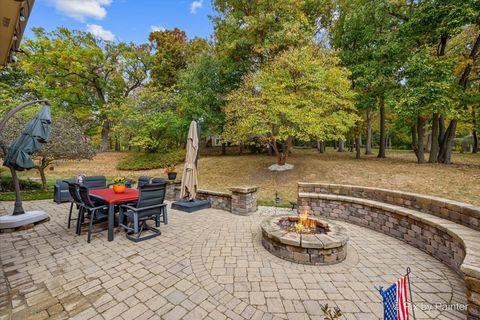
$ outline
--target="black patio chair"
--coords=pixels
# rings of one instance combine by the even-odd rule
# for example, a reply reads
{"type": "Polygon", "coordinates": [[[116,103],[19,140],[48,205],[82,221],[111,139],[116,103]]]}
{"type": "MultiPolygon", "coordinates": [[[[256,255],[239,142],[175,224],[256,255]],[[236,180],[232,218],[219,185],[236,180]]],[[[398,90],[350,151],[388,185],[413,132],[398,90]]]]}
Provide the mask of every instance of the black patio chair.
{"type": "Polygon", "coordinates": [[[149,239],[161,235],[160,229],[156,229],[160,227],[160,219],[163,215],[164,221],[166,214],[166,205],[164,201],[166,189],[166,184],[148,184],[140,186],[139,198],[136,206],[126,205],[120,205],[119,221],[121,222],[120,226],[126,230],[126,237],[132,241],[137,242],[149,239]],[[149,230],[152,234],[142,237],[142,233],[144,230],[149,230]],[[149,226],[147,222],[149,220],[155,220],[155,227],[149,226]],[[127,222],[125,225],[123,217],[127,217],[127,222]]]}
{"type": "MultiPolygon", "coordinates": [[[[71,197],[71,203],[68,218],[68,228],[70,229],[71,225],[71,221],[75,220],[79,220],[78,219],[80,215],[80,210],[82,210],[83,204],[78,191],[78,187],[79,185],[77,183],[65,180],[65,181],[68,185],[68,190],[71,197]],[[77,210],[78,210],[77,219],[72,219],[72,216],[73,208],[75,205],[77,210]]],[[[78,231],[78,226],[77,228],[77,233],[78,231]]]]}
{"type": "Polygon", "coordinates": [[[149,183],[154,184],[164,184],[166,183],[165,179],[161,178],[152,178],[151,182],[149,183]]]}
{"type": "Polygon", "coordinates": [[[140,176],[137,183],[137,189],[140,189],[141,186],[145,185],[150,183],[150,177],[146,176],[140,176]]]}
{"type": "Polygon", "coordinates": [[[108,206],[104,204],[100,205],[95,205],[90,197],[88,188],[84,186],[80,185],[79,188],[79,194],[83,204],[83,210],[79,210],[81,212],[78,223],[80,224],[79,231],[81,231],[81,224],[83,224],[84,219],[87,218],[89,222],[87,242],[90,243],[91,239],[91,234],[93,230],[93,224],[101,222],[108,220],[108,206]],[[84,214],[87,213],[87,215],[84,214]]]}
{"type": "MultiPolygon", "coordinates": [[[[162,212],[161,217],[161,223],[162,221],[165,225],[168,224],[168,220],[167,207],[165,207],[162,212]]],[[[151,182],[149,183],[154,184],[156,184],[165,185],[166,188],[166,181],[166,180],[162,178],[152,178],[151,182]]]]}
{"type": "Polygon", "coordinates": [[[107,186],[106,177],[104,176],[85,176],[83,179],[81,186],[82,185],[90,189],[101,189],[109,187],[107,186]]]}

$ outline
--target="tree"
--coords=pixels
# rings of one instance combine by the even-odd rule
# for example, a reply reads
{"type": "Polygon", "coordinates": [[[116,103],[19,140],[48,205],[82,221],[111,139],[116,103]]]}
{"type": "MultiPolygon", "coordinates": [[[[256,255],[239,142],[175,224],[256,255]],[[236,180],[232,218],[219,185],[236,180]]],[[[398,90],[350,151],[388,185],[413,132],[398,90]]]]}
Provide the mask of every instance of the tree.
{"type": "MultiPolygon", "coordinates": [[[[332,30],[332,44],[341,50],[340,55],[342,61],[352,72],[351,78],[358,93],[359,103],[363,100],[375,101],[379,111],[380,140],[378,157],[384,158],[386,146],[386,96],[391,89],[398,85],[397,73],[401,59],[401,52],[395,38],[400,23],[392,13],[392,2],[385,0],[340,0],[337,10],[338,17],[332,30]]],[[[370,110],[371,106],[361,104],[357,106],[370,110]]]]}
{"type": "MultiPolygon", "coordinates": [[[[440,3],[434,0],[423,0],[421,1],[412,1],[404,15],[396,15],[402,23],[400,31],[400,39],[405,52],[410,56],[419,55],[427,64],[422,66],[424,76],[427,70],[431,75],[436,71],[440,77],[428,79],[427,86],[431,86],[435,81],[438,85],[441,81],[450,88],[457,87],[457,92],[454,96],[455,100],[441,110],[433,110],[431,115],[432,129],[432,145],[429,162],[450,163],[453,145],[458,121],[466,108],[461,91],[466,91],[472,78],[472,73],[480,52],[480,33],[477,29],[480,25],[480,3],[475,0],[458,1],[454,0],[445,0],[440,3]],[[456,65],[451,66],[448,77],[442,77],[445,60],[456,61],[456,65]],[[468,38],[455,44],[460,36],[469,32],[468,38]],[[424,55],[425,49],[431,53],[428,60],[424,55]],[[445,127],[445,121],[448,117],[449,121],[448,127],[445,127]],[[434,69],[428,70],[427,66],[434,69]],[[436,68],[440,68],[437,72],[436,68]]],[[[420,119],[416,121],[424,122],[420,119]]]]}
{"type": "Polygon", "coordinates": [[[265,0],[252,1],[236,0],[214,0],[213,5],[218,15],[212,18],[215,32],[215,48],[221,67],[220,73],[221,85],[225,92],[229,92],[240,84],[243,77],[249,72],[257,70],[266,62],[277,54],[294,47],[306,45],[313,39],[323,2],[329,1],[293,0],[279,0],[275,1],[265,0]]]}
{"type": "Polygon", "coordinates": [[[94,149],[89,140],[84,134],[85,128],[78,124],[74,117],[70,115],[63,115],[53,119],[51,129],[50,140],[35,156],[39,159],[37,167],[42,181],[42,185],[44,189],[48,188],[45,171],[54,161],[61,160],[75,160],[92,159],[95,154],[94,149]]]}
{"type": "Polygon", "coordinates": [[[219,81],[219,66],[215,57],[208,53],[204,53],[197,56],[195,60],[179,73],[178,93],[178,115],[184,122],[185,133],[191,121],[193,118],[203,118],[202,131],[205,132],[218,133],[223,128],[223,116],[221,108],[223,102],[221,95],[219,81]]]}
{"type": "Polygon", "coordinates": [[[438,137],[438,115],[451,116],[451,109],[455,104],[456,89],[455,84],[455,79],[452,71],[455,61],[447,57],[443,56],[438,58],[434,56],[432,52],[433,48],[425,47],[419,49],[407,59],[404,69],[403,74],[405,81],[405,85],[401,88],[401,92],[396,109],[399,116],[405,118],[404,123],[411,123],[412,137],[412,146],[416,156],[418,163],[425,163],[425,158],[424,154],[425,148],[425,142],[424,140],[428,118],[433,114],[435,119],[432,122],[432,135],[436,137],[432,141],[430,149],[430,157],[429,162],[434,163],[439,150],[438,137]]]}
{"type": "Polygon", "coordinates": [[[88,33],[60,28],[49,33],[40,28],[33,28],[37,40],[28,40],[24,42],[24,49],[28,54],[23,60],[24,68],[32,79],[28,84],[30,88],[39,91],[42,96],[49,99],[54,104],[64,107],[81,119],[94,121],[102,126],[101,141],[101,151],[107,151],[109,134],[117,115],[117,109],[124,99],[147,82],[150,62],[149,48],[145,45],[139,45],[120,43],[116,44],[103,41],[88,33]]]}
{"type": "Polygon", "coordinates": [[[187,61],[187,40],[185,32],[177,28],[170,30],[163,30],[150,33],[149,40],[154,50],[152,70],[152,78],[155,85],[161,87],[171,87],[177,83],[177,75],[179,70],[185,68],[187,61]]]}
{"type": "Polygon", "coordinates": [[[331,50],[321,49],[312,45],[299,48],[294,48],[284,52],[268,63],[260,71],[250,73],[246,76],[241,86],[230,94],[227,99],[228,103],[225,108],[226,122],[224,138],[236,142],[248,141],[253,137],[259,137],[275,151],[278,164],[283,165],[287,160],[291,144],[294,138],[302,141],[319,140],[324,141],[345,138],[345,134],[353,127],[357,118],[355,114],[354,96],[348,76],[349,72],[339,66],[340,61],[331,50]]]}
{"type": "Polygon", "coordinates": [[[151,32],[148,38],[153,49],[153,60],[151,76],[155,86],[161,88],[170,88],[176,85],[178,81],[179,72],[187,67],[188,64],[195,60],[196,56],[210,50],[210,45],[205,39],[196,37],[188,41],[185,32],[175,27],[173,30],[164,30],[151,32]]]}

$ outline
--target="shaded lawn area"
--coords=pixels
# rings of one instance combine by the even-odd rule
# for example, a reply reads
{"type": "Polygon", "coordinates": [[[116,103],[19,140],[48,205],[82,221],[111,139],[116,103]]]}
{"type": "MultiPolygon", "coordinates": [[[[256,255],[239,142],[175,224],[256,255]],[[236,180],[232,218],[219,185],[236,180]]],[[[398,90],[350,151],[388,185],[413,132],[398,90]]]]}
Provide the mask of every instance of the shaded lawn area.
{"type": "MultiPolygon", "coordinates": [[[[52,189],[47,191],[43,190],[27,191],[23,191],[21,192],[23,201],[29,201],[38,200],[53,199],[53,187],[52,189]]],[[[0,193],[0,201],[15,201],[15,193],[13,192],[3,192],[5,193],[0,193]]]]}
{"type": "MultiPolygon", "coordinates": [[[[349,152],[339,153],[329,148],[326,154],[320,154],[314,149],[306,149],[294,148],[288,162],[296,166],[293,170],[285,172],[270,172],[267,167],[275,162],[275,158],[267,155],[242,155],[201,157],[199,161],[199,181],[201,189],[228,191],[229,187],[243,185],[256,185],[260,187],[259,198],[261,204],[273,203],[276,190],[283,201],[296,200],[297,181],[352,184],[357,185],[387,188],[433,195],[480,205],[480,154],[455,154],[453,159],[455,163],[451,165],[416,164],[414,154],[410,151],[397,151],[387,150],[387,159],[379,159],[374,156],[364,156],[359,160],[354,159],[354,153],[349,152]]],[[[56,163],[53,171],[46,171],[49,179],[72,177],[80,173],[91,175],[105,175],[110,178],[119,175],[130,177],[137,177],[141,175],[148,175],[152,177],[166,177],[161,169],[138,171],[120,171],[116,169],[116,164],[130,153],[109,152],[100,154],[92,161],[69,161],[56,163]]],[[[35,177],[36,171],[21,173],[22,176],[35,177]]],[[[178,165],[177,170],[181,176],[182,166],[178,165]]]]}

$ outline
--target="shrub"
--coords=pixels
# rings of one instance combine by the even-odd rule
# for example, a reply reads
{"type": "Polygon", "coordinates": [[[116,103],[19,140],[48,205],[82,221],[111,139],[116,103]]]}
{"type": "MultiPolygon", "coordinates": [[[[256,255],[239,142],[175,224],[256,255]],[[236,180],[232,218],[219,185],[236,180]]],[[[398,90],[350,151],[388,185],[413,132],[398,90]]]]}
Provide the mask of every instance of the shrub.
{"type": "Polygon", "coordinates": [[[169,166],[175,165],[184,161],[185,157],[185,150],[175,150],[173,151],[158,153],[139,153],[133,154],[129,156],[118,164],[117,167],[118,170],[145,170],[163,168],[169,166]]]}
{"type": "MultiPolygon", "coordinates": [[[[14,188],[12,176],[2,175],[0,177],[0,192],[12,192],[15,190],[14,188]]],[[[19,179],[20,186],[20,190],[22,191],[31,190],[37,190],[42,189],[42,185],[39,182],[21,179],[19,179]]]]}

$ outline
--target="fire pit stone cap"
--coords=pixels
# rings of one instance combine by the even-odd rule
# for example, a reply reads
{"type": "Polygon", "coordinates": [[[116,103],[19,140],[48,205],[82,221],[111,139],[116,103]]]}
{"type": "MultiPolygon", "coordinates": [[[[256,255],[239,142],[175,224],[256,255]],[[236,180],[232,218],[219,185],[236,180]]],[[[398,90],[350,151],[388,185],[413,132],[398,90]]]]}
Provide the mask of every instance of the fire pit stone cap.
{"type": "Polygon", "coordinates": [[[297,233],[291,232],[287,232],[279,239],[281,243],[282,243],[293,246],[301,246],[302,236],[302,235],[297,233]]]}
{"type": "Polygon", "coordinates": [[[273,232],[276,231],[286,231],[284,230],[283,230],[276,224],[269,220],[266,220],[262,222],[260,226],[263,231],[268,234],[273,232]]]}
{"type": "Polygon", "coordinates": [[[301,247],[305,248],[316,249],[323,249],[324,247],[324,243],[316,236],[318,235],[310,234],[302,234],[301,243],[301,247]]]}
{"type": "Polygon", "coordinates": [[[343,240],[343,239],[338,238],[336,237],[332,237],[328,235],[324,234],[318,234],[317,237],[323,244],[323,248],[325,249],[329,249],[339,247],[345,244],[343,240]]]}

